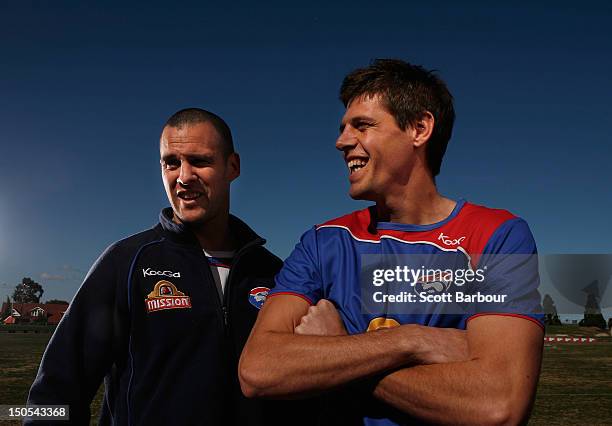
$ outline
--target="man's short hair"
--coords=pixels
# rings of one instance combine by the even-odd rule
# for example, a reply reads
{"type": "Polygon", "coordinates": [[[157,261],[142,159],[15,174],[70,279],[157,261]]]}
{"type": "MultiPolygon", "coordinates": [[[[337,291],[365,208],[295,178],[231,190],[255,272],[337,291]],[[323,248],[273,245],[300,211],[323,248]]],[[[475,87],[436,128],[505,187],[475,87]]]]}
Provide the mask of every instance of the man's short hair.
{"type": "Polygon", "coordinates": [[[165,123],[164,128],[170,126],[168,127],[180,128],[184,126],[193,125],[201,123],[210,123],[215,129],[220,136],[224,155],[226,159],[231,154],[235,152],[234,149],[233,140],[230,128],[222,118],[212,112],[199,108],[187,108],[176,112],[165,123]]]}
{"type": "Polygon", "coordinates": [[[441,163],[451,135],[455,116],[453,105],[453,98],[443,81],[431,71],[427,70],[420,66],[396,59],[376,59],[368,67],[357,69],[348,74],[343,81],[340,91],[340,99],[346,108],[354,99],[364,96],[368,97],[379,96],[389,113],[393,115],[399,127],[404,130],[409,126],[414,126],[427,110],[434,116],[434,127],[431,136],[426,145],[426,160],[433,177],[439,174],[441,163]]]}

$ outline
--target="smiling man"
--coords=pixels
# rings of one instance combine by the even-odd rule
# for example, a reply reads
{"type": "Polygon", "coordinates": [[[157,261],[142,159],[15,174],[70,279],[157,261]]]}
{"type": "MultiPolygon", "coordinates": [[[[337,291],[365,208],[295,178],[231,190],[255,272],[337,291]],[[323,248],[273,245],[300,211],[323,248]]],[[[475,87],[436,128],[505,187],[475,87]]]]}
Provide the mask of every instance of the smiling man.
{"type": "Polygon", "coordinates": [[[100,424],[186,425],[248,425],[275,424],[277,416],[283,418],[282,409],[269,413],[263,423],[264,402],[248,400],[241,394],[236,372],[240,353],[281,261],[263,247],[265,241],[240,220],[229,214],[231,182],[240,175],[240,160],[234,149],[230,129],[219,116],[204,110],[192,108],[179,111],[169,118],[163,129],[160,141],[161,175],[171,207],[161,211],[159,223],[153,228],[115,243],[106,250],[91,269],[50,341],[29,394],[28,405],[69,405],[71,424],[89,424],[91,402],[104,377],[105,393],[100,424]]]}
{"type": "MultiPolygon", "coordinates": [[[[377,60],[370,66],[350,73],[343,82],[339,95],[346,108],[336,145],[346,162],[351,198],[374,201],[374,206],[329,221],[306,232],[276,278],[276,284],[260,314],[241,357],[239,371],[243,391],[249,397],[288,398],[339,390],[328,407],[327,419],[345,424],[388,425],[424,422],[446,424],[515,424],[527,420],[534,397],[541,360],[543,329],[539,306],[537,263],[532,262],[536,244],[525,222],[504,210],[491,209],[440,195],[435,182],[452,130],[455,115],[451,96],[446,86],[434,73],[399,60],[377,60]],[[436,279],[425,273],[402,293],[394,294],[382,304],[365,303],[369,291],[366,271],[371,258],[421,260],[434,263],[449,257],[464,269],[449,270],[456,278],[486,272],[486,279],[478,288],[486,295],[508,295],[506,304],[452,304],[457,287],[464,290],[458,279],[447,279],[447,269],[436,279]],[[437,303],[412,303],[422,296],[437,303]]],[[[402,267],[398,264],[383,274],[391,281],[402,267]]],[[[392,285],[382,287],[379,296],[393,292],[392,285]]],[[[420,271],[420,260],[412,271],[420,271]]]]}

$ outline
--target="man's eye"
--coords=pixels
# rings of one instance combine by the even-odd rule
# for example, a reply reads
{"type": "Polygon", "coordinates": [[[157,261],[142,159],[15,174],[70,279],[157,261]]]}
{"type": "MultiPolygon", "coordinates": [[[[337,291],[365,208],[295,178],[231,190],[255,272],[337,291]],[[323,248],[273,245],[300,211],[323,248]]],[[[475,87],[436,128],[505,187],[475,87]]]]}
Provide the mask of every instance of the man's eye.
{"type": "Polygon", "coordinates": [[[174,161],[167,161],[163,162],[164,169],[169,170],[174,170],[180,167],[180,162],[174,161]]]}

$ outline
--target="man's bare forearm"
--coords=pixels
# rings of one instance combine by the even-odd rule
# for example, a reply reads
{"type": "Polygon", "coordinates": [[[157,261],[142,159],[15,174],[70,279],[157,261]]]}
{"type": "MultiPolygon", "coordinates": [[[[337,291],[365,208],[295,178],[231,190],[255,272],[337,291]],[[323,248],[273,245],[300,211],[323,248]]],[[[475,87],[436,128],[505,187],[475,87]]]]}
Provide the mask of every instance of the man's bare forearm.
{"type": "Polygon", "coordinates": [[[315,306],[308,306],[302,299],[290,296],[278,296],[265,303],[243,352],[239,365],[239,376],[243,392],[250,397],[296,397],[307,396],[345,384],[354,380],[366,378],[405,366],[427,363],[449,362],[467,359],[467,343],[465,332],[454,329],[433,328],[412,324],[355,335],[312,335],[330,333],[346,333],[337,312],[325,301],[321,301],[315,306]]]}
{"type": "Polygon", "coordinates": [[[341,336],[309,336],[299,335],[288,332],[266,331],[253,333],[240,359],[239,374],[243,392],[250,397],[293,397],[306,396],[347,383],[356,379],[364,378],[405,365],[415,362],[417,356],[409,337],[412,326],[406,326],[365,334],[341,336]]]}
{"type": "MultiPolygon", "coordinates": [[[[387,375],[377,384],[374,394],[377,398],[414,417],[437,424],[463,424],[470,425],[485,424],[515,424],[523,422],[528,416],[535,394],[541,358],[541,348],[542,342],[541,331],[526,328],[520,322],[525,320],[516,320],[522,329],[513,336],[511,329],[506,328],[509,342],[517,342],[514,346],[510,344],[499,356],[479,355],[468,361],[429,365],[420,365],[402,369],[387,375]]],[[[492,328],[498,324],[491,324],[492,328]]]]}
{"type": "Polygon", "coordinates": [[[374,394],[377,398],[414,417],[437,424],[470,425],[485,424],[506,424],[510,414],[504,404],[504,400],[510,391],[508,382],[485,368],[477,360],[457,363],[422,365],[402,369],[385,376],[376,386],[374,394]]]}
{"type": "MultiPolygon", "coordinates": [[[[422,351],[417,357],[420,364],[387,373],[377,384],[374,391],[376,397],[415,418],[439,424],[516,424],[526,420],[533,402],[541,358],[542,331],[531,322],[524,319],[501,316],[486,316],[472,320],[468,333],[420,326],[413,327],[410,339],[422,351]]],[[[328,335],[346,333],[334,307],[322,301],[315,307],[311,307],[297,329],[300,333],[328,335]]]]}

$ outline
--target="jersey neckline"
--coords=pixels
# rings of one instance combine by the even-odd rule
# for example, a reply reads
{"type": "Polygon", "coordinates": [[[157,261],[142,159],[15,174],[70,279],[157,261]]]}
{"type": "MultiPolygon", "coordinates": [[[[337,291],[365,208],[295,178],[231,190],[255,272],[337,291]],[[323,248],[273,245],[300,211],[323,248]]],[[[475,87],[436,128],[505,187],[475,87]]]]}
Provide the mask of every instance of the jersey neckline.
{"type": "Polygon", "coordinates": [[[407,224],[391,222],[378,222],[376,228],[379,230],[387,230],[410,231],[427,231],[435,229],[440,227],[444,225],[449,222],[457,216],[466,203],[466,199],[461,198],[456,201],[455,206],[451,213],[444,219],[438,222],[431,224],[424,225],[412,224],[407,224]]]}
{"type": "Polygon", "coordinates": [[[233,258],[235,255],[235,250],[227,251],[208,251],[204,249],[203,250],[203,251],[206,257],[221,258],[233,258]]]}

